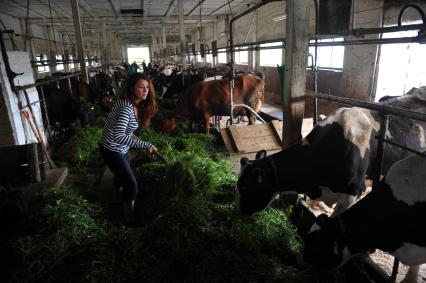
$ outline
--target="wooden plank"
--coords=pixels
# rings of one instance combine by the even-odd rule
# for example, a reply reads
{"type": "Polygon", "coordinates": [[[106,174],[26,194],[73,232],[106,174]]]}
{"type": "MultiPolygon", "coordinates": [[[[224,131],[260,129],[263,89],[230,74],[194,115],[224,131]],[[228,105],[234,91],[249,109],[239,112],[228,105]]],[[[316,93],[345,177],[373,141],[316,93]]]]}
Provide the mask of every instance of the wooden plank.
{"type": "Polygon", "coordinates": [[[271,125],[274,131],[276,138],[281,142],[282,142],[283,124],[283,122],[278,120],[273,120],[271,123],[271,125]]]}
{"type": "Polygon", "coordinates": [[[235,142],[236,148],[238,153],[244,153],[255,152],[262,149],[268,150],[273,149],[277,149],[281,148],[280,141],[277,139],[273,129],[270,124],[261,124],[257,125],[250,125],[242,127],[234,126],[229,128],[232,136],[235,142]]]}
{"type": "Polygon", "coordinates": [[[227,149],[230,154],[235,154],[236,152],[236,150],[231,139],[232,138],[229,131],[229,128],[221,128],[220,131],[221,136],[224,143],[227,149]]]}

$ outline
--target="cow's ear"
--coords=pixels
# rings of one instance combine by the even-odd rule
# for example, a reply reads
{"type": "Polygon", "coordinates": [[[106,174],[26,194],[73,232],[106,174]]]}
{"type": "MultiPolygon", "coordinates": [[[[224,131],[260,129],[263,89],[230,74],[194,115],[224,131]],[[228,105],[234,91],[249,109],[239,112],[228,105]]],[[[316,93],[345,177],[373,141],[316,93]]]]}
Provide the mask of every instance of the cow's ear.
{"type": "Polygon", "coordinates": [[[329,219],[328,215],[324,214],[319,215],[316,219],[315,222],[321,227],[327,223],[328,223],[329,219]]]}
{"type": "Polygon", "coordinates": [[[241,166],[245,166],[249,163],[249,159],[246,157],[244,157],[240,159],[240,164],[241,166]]]}
{"type": "Polygon", "coordinates": [[[257,152],[255,157],[256,161],[257,159],[261,159],[267,156],[267,154],[266,150],[261,150],[257,152]]]}

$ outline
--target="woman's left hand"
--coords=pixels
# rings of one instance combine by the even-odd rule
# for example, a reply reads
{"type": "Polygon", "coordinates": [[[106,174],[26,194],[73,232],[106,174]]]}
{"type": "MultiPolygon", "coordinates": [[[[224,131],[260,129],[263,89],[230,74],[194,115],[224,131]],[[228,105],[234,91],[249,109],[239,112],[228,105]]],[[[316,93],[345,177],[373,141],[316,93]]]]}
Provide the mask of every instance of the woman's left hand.
{"type": "Polygon", "coordinates": [[[157,151],[158,151],[156,147],[152,145],[148,150],[149,154],[153,155],[157,153],[157,151]]]}

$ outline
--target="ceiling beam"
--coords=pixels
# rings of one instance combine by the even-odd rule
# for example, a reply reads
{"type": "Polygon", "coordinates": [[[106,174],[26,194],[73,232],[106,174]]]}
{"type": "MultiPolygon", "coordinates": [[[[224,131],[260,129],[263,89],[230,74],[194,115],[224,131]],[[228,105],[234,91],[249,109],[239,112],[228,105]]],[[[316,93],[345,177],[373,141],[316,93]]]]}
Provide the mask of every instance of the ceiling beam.
{"type": "Polygon", "coordinates": [[[111,6],[114,13],[120,22],[124,27],[126,30],[127,28],[126,24],[122,21],[121,20],[122,18],[120,14],[119,13],[119,6],[116,2],[116,0],[108,0],[111,6]]]}
{"type": "Polygon", "coordinates": [[[175,1],[176,0],[171,0],[166,12],[164,15],[166,17],[170,15],[171,9],[175,1]]]}
{"type": "Polygon", "coordinates": [[[200,0],[198,4],[193,7],[185,16],[189,16],[195,9],[203,4],[206,0],[200,0]]]}
{"type": "Polygon", "coordinates": [[[226,6],[231,4],[231,3],[235,1],[236,0],[228,0],[230,1],[226,1],[228,2],[224,4],[219,7],[210,13],[209,12],[209,16],[210,16],[214,13],[220,10],[226,6]]]}
{"type": "MultiPolygon", "coordinates": [[[[27,7],[19,3],[13,2],[15,1],[7,0],[6,1],[14,6],[19,8],[21,9],[25,9],[25,13],[27,11],[27,7]]],[[[31,9],[29,9],[29,13],[43,18],[46,19],[49,17],[47,16],[42,14],[34,11],[31,9]]]]}
{"type": "MultiPolygon", "coordinates": [[[[165,23],[174,24],[178,23],[178,16],[170,16],[165,19],[164,16],[149,16],[144,19],[144,23],[157,22],[165,21],[165,23]]],[[[101,16],[96,18],[90,17],[82,17],[81,20],[88,22],[99,22],[117,20],[117,17],[109,16],[101,16]]],[[[42,19],[40,18],[30,18],[30,22],[37,24],[44,24],[51,20],[49,18],[42,19]]],[[[185,23],[191,23],[199,21],[199,16],[189,16],[185,18],[185,23]]],[[[120,17],[119,20],[126,23],[135,23],[135,17],[120,17]]],[[[203,22],[212,22],[217,20],[216,16],[205,16],[201,18],[203,22]]],[[[67,19],[53,18],[53,21],[61,21],[63,22],[72,21],[72,19],[67,19]]],[[[113,23],[116,24],[116,22],[113,23]]]]}

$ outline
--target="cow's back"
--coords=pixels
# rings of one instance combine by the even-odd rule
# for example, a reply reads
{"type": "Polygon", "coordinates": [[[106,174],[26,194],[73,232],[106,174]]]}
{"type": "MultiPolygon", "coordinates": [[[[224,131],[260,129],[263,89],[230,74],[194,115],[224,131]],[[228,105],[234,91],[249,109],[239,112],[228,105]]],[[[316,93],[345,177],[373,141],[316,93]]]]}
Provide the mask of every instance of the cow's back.
{"type": "MultiPolygon", "coordinates": [[[[404,146],[419,151],[426,151],[426,146],[425,134],[426,130],[426,122],[406,118],[398,116],[390,115],[388,132],[385,138],[404,146]]],[[[383,105],[395,107],[417,112],[426,114],[426,87],[424,86],[405,95],[385,101],[383,105]]],[[[384,148],[384,156],[382,174],[385,174],[389,169],[391,165],[398,161],[411,155],[411,153],[405,150],[389,144],[385,143],[384,148]]],[[[375,164],[374,158],[377,156],[377,141],[376,137],[379,131],[375,131],[371,137],[370,145],[371,149],[371,159],[367,175],[372,176],[375,164]]],[[[376,121],[380,122],[380,117],[378,113],[374,111],[371,111],[376,121]]]]}

